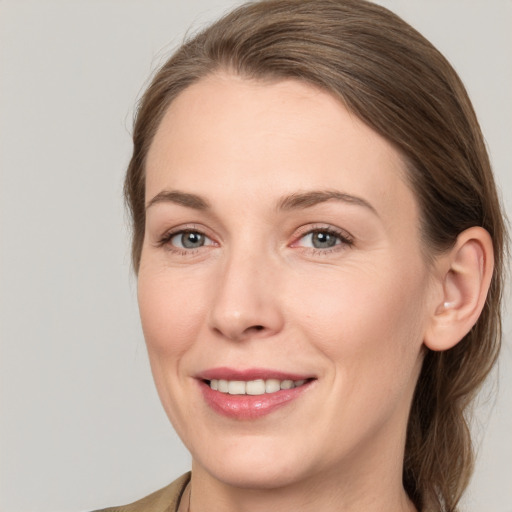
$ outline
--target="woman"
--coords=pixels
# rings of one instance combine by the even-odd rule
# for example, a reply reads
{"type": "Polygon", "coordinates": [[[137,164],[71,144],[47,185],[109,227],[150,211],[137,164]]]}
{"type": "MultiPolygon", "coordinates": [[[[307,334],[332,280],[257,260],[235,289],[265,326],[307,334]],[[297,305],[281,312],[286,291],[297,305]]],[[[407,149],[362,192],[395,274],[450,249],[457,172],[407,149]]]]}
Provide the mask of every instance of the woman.
{"type": "Polygon", "coordinates": [[[138,276],[139,307],[154,379],[166,413],[192,455],[192,473],[133,505],[110,510],[192,511],[271,510],[454,511],[470,476],[473,456],[464,412],[497,357],[500,341],[500,314],[505,228],[483,139],[465,89],[447,61],[417,32],[383,7],[357,0],[269,0],[240,7],[184,44],[158,72],[142,99],[134,130],[134,151],[124,186],[133,221],[133,264],[138,276]]]}

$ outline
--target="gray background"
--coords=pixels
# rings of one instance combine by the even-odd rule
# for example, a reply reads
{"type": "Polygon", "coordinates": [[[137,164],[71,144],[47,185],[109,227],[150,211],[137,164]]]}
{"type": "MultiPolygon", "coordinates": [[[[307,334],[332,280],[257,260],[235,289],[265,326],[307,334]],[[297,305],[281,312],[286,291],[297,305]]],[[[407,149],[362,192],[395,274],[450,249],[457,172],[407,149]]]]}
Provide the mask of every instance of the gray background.
{"type": "MultiPolygon", "coordinates": [[[[122,178],[131,150],[129,134],[134,104],[149,74],[192,25],[196,29],[236,2],[228,0],[101,0],[0,0],[0,206],[1,210],[0,295],[1,354],[0,359],[0,511],[5,512],[75,512],[132,501],[165,484],[189,468],[189,457],[170,427],[154,391],[138,319],[134,278],[130,275],[128,237],[121,198],[122,178]]],[[[510,216],[512,193],[511,163],[512,105],[512,1],[504,0],[380,0],[422,31],[453,63],[469,89],[485,135],[510,216]]],[[[480,454],[475,476],[465,503],[465,511],[512,512],[512,368],[511,323],[507,317],[505,345],[498,373],[480,401],[475,429],[480,454]]]]}

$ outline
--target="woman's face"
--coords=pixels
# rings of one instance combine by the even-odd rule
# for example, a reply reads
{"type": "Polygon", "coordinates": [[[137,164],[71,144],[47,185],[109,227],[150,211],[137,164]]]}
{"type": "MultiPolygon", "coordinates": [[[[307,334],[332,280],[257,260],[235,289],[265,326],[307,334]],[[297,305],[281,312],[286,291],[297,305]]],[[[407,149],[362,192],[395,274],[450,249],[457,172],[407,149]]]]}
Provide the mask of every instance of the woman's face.
{"type": "Polygon", "coordinates": [[[184,91],[171,105],[158,130],[148,155],[146,186],[147,221],[138,282],[140,313],[155,382],[166,412],[193,457],[193,470],[237,486],[272,487],[329,476],[380,475],[385,479],[401,462],[408,411],[422,360],[422,342],[432,304],[432,279],[421,253],[417,203],[405,180],[405,166],[396,150],[328,94],[294,80],[269,84],[226,75],[209,76],[184,91]]]}

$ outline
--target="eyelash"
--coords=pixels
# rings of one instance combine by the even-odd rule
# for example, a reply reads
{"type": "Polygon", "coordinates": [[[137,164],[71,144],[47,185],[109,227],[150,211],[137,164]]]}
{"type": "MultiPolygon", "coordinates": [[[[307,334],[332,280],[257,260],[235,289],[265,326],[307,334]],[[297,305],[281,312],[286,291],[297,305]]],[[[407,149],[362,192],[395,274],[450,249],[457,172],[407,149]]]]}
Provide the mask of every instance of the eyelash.
{"type": "MultiPolygon", "coordinates": [[[[202,229],[197,227],[191,226],[187,226],[172,230],[166,233],[161,237],[157,243],[157,247],[163,247],[167,250],[182,256],[189,256],[194,254],[204,247],[204,245],[197,248],[192,248],[188,249],[174,246],[170,243],[173,238],[178,235],[183,235],[189,233],[196,233],[203,236],[208,240],[212,240],[202,229]]],[[[213,244],[207,244],[210,245],[215,245],[213,244]]]]}
{"type": "Polygon", "coordinates": [[[329,226],[309,226],[295,238],[296,241],[291,244],[292,247],[296,246],[315,255],[325,256],[351,247],[354,245],[354,240],[352,236],[345,231],[329,226]],[[297,245],[299,241],[303,239],[307,236],[312,236],[319,233],[321,233],[336,237],[340,243],[335,243],[334,246],[327,248],[301,247],[297,245]]]}
{"type": "MultiPolygon", "coordinates": [[[[326,255],[354,246],[354,241],[351,235],[344,231],[328,226],[309,226],[295,237],[295,241],[291,245],[291,247],[297,247],[314,255],[326,255]],[[308,236],[312,236],[319,233],[323,233],[337,238],[340,243],[336,242],[334,246],[326,248],[303,247],[297,246],[298,242],[308,236]]],[[[195,248],[186,249],[174,246],[169,242],[176,236],[191,233],[196,233],[211,241],[213,240],[200,228],[191,226],[170,231],[164,234],[157,243],[158,247],[164,247],[169,251],[182,256],[192,256],[206,245],[195,248]]],[[[205,246],[216,245],[214,241],[212,244],[208,244],[205,246]]]]}

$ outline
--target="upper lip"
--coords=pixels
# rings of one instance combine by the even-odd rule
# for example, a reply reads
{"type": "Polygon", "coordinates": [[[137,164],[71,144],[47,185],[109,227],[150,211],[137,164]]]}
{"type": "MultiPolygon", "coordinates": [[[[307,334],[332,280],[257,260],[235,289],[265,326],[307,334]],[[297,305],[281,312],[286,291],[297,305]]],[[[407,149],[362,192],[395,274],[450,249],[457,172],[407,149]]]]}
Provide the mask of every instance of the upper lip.
{"type": "Polygon", "coordinates": [[[232,381],[236,380],[241,381],[249,381],[263,379],[291,380],[295,381],[300,380],[304,380],[314,378],[314,376],[310,374],[288,372],[284,371],[265,368],[259,368],[237,369],[226,367],[216,367],[200,372],[196,377],[202,380],[206,380],[219,379],[232,381]]]}

